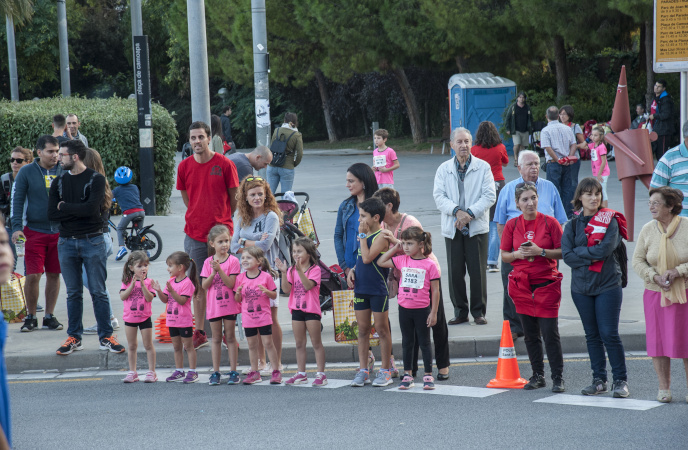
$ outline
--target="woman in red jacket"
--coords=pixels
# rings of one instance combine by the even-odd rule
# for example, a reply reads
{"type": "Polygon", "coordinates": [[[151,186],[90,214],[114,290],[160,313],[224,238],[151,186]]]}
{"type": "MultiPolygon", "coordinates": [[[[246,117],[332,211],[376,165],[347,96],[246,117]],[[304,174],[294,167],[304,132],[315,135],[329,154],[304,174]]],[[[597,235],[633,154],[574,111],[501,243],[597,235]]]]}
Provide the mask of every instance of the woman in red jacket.
{"type": "Polygon", "coordinates": [[[533,182],[525,182],[517,185],[515,191],[516,205],[524,214],[508,221],[505,226],[501,240],[501,255],[504,262],[512,264],[514,269],[509,275],[508,291],[522,322],[525,338],[525,342],[534,375],[523,388],[529,390],[545,387],[542,340],[544,340],[553,380],[552,392],[564,392],[563,369],[563,358],[558,327],[558,315],[561,298],[561,284],[563,276],[557,269],[557,260],[562,258],[561,244],[562,228],[555,218],[537,212],[538,198],[536,186],[533,182]]]}

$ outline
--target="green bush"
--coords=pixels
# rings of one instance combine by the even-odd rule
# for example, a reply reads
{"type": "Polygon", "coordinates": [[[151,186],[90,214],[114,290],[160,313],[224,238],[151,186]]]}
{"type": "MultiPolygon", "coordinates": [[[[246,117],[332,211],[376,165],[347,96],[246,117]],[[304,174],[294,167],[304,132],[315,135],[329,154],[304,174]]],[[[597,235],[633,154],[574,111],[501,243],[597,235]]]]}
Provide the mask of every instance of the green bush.
{"type": "MultiPolygon", "coordinates": [[[[88,138],[89,146],[100,153],[112,188],[116,186],[113,175],[118,166],[126,165],[134,171],[133,183],[140,185],[138,177],[140,173],[139,167],[138,124],[136,100],[115,98],[105,99],[54,98],[14,103],[0,100],[0,117],[2,121],[2,130],[0,134],[0,147],[5,154],[0,160],[0,174],[10,170],[9,157],[11,150],[17,146],[35,149],[35,144],[39,136],[53,133],[51,125],[53,115],[73,113],[77,114],[81,123],[80,131],[88,138]]],[[[154,103],[152,112],[153,118],[154,160],[156,206],[157,214],[165,214],[169,211],[170,197],[175,181],[174,159],[176,148],[177,133],[174,119],[164,107],[154,103]]]]}

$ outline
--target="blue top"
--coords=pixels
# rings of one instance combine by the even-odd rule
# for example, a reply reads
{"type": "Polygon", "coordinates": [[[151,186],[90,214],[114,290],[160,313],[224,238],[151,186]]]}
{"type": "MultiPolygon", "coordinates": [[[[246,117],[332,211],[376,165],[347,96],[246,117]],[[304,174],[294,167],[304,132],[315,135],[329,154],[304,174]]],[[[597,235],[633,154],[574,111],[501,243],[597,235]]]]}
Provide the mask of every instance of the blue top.
{"type": "Polygon", "coordinates": [[[356,197],[350,196],[341,203],[338,209],[334,235],[334,244],[339,266],[343,269],[355,267],[353,265],[349,266],[346,261],[347,235],[346,228],[348,220],[357,208],[356,205],[356,197]]]}
{"type": "MultiPolygon", "coordinates": [[[[538,204],[537,211],[555,218],[561,225],[568,221],[558,190],[553,183],[539,177],[536,182],[536,188],[538,192],[538,204]]],[[[516,185],[524,181],[522,177],[507,183],[501,190],[496,205],[495,213],[493,221],[504,226],[507,221],[515,217],[521,216],[522,212],[516,207],[515,194],[516,185]]]]}
{"type": "Polygon", "coordinates": [[[346,223],[345,259],[347,267],[355,267],[357,260],[357,251],[359,247],[357,238],[359,223],[359,211],[357,207],[355,207],[353,212],[346,223]]]}
{"type": "Polygon", "coordinates": [[[113,191],[113,195],[116,199],[120,207],[123,212],[132,209],[139,208],[143,209],[142,203],[141,203],[139,190],[136,185],[130,183],[118,186],[113,191]]]}
{"type": "Polygon", "coordinates": [[[654,170],[649,188],[655,188],[663,186],[668,186],[680,190],[685,195],[682,203],[683,207],[680,215],[685,217],[688,216],[688,149],[683,142],[680,145],[667,151],[658,162],[654,170]]]}
{"type": "MultiPolygon", "coordinates": [[[[357,253],[357,261],[356,261],[354,293],[375,296],[388,296],[388,290],[386,281],[388,276],[389,269],[380,267],[376,264],[383,252],[377,255],[371,263],[367,264],[363,263],[360,246],[357,253]]],[[[371,234],[367,237],[367,243],[369,248],[371,247],[376,238],[380,237],[380,229],[376,232],[371,234]]]]}

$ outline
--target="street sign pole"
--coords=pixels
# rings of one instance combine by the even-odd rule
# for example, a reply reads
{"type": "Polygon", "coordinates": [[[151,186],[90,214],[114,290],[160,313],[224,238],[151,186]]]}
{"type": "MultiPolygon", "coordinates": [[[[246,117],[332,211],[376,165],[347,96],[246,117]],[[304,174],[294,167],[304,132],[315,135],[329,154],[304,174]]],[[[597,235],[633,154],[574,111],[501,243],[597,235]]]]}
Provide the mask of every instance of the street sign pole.
{"type": "Polygon", "coordinates": [[[155,215],[156,211],[155,192],[155,182],[153,144],[152,113],[148,45],[147,36],[133,36],[134,44],[134,67],[138,116],[140,177],[141,199],[146,215],[155,215]]]}

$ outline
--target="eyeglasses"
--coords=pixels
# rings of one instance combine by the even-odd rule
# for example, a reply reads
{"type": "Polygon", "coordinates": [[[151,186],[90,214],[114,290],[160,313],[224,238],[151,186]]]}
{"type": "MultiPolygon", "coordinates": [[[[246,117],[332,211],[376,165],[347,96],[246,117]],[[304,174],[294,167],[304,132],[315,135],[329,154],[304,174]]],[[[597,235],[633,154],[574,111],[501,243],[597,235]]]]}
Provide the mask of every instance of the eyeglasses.
{"type": "Polygon", "coordinates": [[[659,206],[663,206],[666,204],[661,202],[655,201],[648,201],[648,206],[651,207],[659,206]]]}
{"type": "Polygon", "coordinates": [[[525,182],[518,183],[515,188],[515,189],[519,189],[523,188],[527,186],[536,186],[536,184],[534,182],[530,181],[523,181],[525,182]]]}
{"type": "Polygon", "coordinates": [[[250,176],[243,179],[246,181],[265,181],[262,177],[256,176],[250,176]]]}
{"type": "Polygon", "coordinates": [[[10,162],[12,163],[16,163],[14,162],[21,164],[25,162],[26,160],[27,159],[19,158],[10,158],[10,162]]]}

